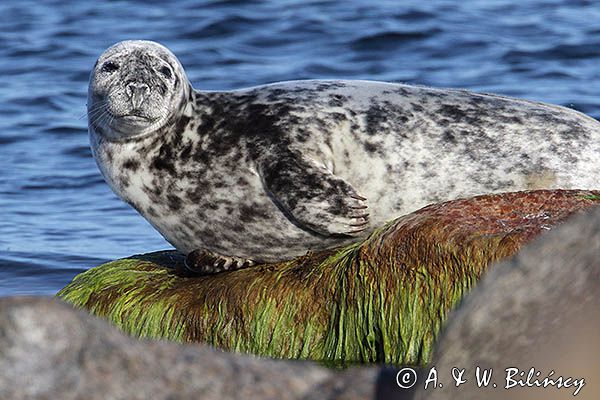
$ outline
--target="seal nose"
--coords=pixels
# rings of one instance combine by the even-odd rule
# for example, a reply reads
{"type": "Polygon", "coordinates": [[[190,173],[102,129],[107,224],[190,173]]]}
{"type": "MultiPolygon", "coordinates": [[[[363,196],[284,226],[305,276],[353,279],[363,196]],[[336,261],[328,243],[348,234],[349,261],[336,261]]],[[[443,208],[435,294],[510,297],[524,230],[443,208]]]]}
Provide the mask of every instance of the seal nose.
{"type": "Polygon", "coordinates": [[[130,99],[134,108],[138,108],[143,102],[147,96],[150,90],[148,85],[144,83],[138,82],[130,82],[126,87],[126,92],[130,99]]]}

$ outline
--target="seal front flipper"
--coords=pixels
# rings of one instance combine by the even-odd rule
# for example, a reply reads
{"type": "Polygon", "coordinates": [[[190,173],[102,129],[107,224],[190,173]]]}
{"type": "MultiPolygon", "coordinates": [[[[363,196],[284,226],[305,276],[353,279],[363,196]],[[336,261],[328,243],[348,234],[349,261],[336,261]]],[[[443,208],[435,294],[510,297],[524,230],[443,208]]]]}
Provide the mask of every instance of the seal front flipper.
{"type": "Polygon", "coordinates": [[[259,169],[262,181],[267,192],[276,204],[294,224],[305,230],[309,230],[325,236],[360,236],[368,227],[369,223],[366,200],[351,184],[336,175],[323,165],[310,158],[295,154],[274,154],[271,158],[264,161],[259,169]]]}
{"type": "Polygon", "coordinates": [[[185,266],[188,270],[198,274],[214,274],[219,272],[236,270],[238,269],[245,268],[255,265],[254,261],[237,257],[233,257],[223,256],[205,249],[199,249],[191,252],[187,255],[185,262],[185,266]]]}

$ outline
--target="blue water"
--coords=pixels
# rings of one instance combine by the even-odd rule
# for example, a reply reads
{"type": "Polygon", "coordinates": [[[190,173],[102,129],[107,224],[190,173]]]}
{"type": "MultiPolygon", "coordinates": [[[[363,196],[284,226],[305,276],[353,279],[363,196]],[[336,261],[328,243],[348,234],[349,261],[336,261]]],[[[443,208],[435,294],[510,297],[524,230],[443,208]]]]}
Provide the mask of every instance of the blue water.
{"type": "Polygon", "coordinates": [[[282,80],[313,78],[372,79],[486,91],[562,104],[600,118],[600,3],[595,1],[558,0],[372,1],[238,1],[122,1],[106,3],[81,1],[1,1],[0,11],[0,296],[15,294],[53,294],[81,271],[106,260],[170,247],[148,223],[114,196],[98,173],[88,147],[85,109],[88,74],[98,55],[112,43],[125,39],[149,39],[164,43],[179,56],[195,87],[205,89],[228,89],[282,80]]]}

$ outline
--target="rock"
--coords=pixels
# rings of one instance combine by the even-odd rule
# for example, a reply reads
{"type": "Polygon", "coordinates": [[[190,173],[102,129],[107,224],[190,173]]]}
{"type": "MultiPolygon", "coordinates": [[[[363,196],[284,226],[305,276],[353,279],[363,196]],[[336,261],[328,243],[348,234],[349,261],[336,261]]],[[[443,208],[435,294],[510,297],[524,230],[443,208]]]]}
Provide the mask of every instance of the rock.
{"type": "Polygon", "coordinates": [[[379,400],[387,400],[395,398],[399,394],[399,389],[396,383],[396,372],[393,368],[385,367],[380,368],[370,367],[354,367],[334,374],[326,380],[318,384],[308,392],[302,400],[366,400],[370,399],[379,400]]]}
{"type": "MultiPolygon", "coordinates": [[[[363,367],[335,370],[304,361],[276,361],[220,351],[198,344],[183,345],[165,341],[138,340],[125,335],[101,320],[55,299],[18,297],[0,299],[0,398],[13,400],[30,399],[116,399],[141,399],[172,400],[194,398],[227,400],[240,398],[306,400],[406,399],[413,395],[396,387],[395,370],[389,368],[363,367]]],[[[598,343],[600,299],[597,295],[600,284],[600,207],[591,213],[577,217],[554,231],[544,235],[513,258],[494,267],[451,316],[449,323],[436,347],[433,364],[448,386],[425,392],[416,385],[418,399],[531,398],[571,398],[575,388],[559,389],[552,387],[526,393],[517,389],[480,389],[473,386],[473,380],[457,389],[453,388],[449,373],[453,366],[471,369],[476,365],[502,372],[498,383],[502,384],[503,370],[509,366],[525,369],[535,366],[546,375],[551,366],[560,375],[587,379],[577,398],[597,399],[600,392],[595,378],[600,357],[598,343]]],[[[393,224],[383,230],[392,236],[393,224]]]]}
{"type": "MultiPolygon", "coordinates": [[[[185,346],[167,342],[136,340],[126,336],[104,322],[52,298],[0,298],[0,398],[13,400],[26,399],[74,399],[97,400],[140,399],[167,400],[198,398],[206,399],[300,399],[317,384],[333,376],[335,372],[306,362],[276,361],[239,356],[197,345],[185,346]]],[[[369,382],[362,380],[361,385],[369,386],[369,382]]],[[[338,400],[344,397],[331,397],[338,400]]]]}
{"type": "Polygon", "coordinates": [[[432,344],[448,313],[493,262],[514,254],[523,245],[573,214],[587,209],[598,203],[600,192],[549,190],[489,195],[432,205],[401,218],[379,229],[364,241],[344,248],[310,254],[292,261],[201,277],[191,277],[181,274],[182,256],[174,252],[159,252],[111,262],[80,274],[58,294],[64,300],[106,318],[128,333],[145,338],[164,338],[185,342],[204,342],[222,349],[278,358],[319,360],[334,365],[375,362],[399,365],[403,364],[422,365],[429,360],[432,344]]]}
{"type": "Polygon", "coordinates": [[[445,387],[426,391],[420,386],[415,398],[432,400],[445,399],[572,399],[578,386],[574,381],[584,379],[584,385],[577,395],[578,399],[600,399],[600,385],[597,378],[600,370],[600,208],[596,207],[591,213],[574,218],[553,232],[545,234],[514,257],[496,266],[486,275],[455,312],[451,314],[448,325],[436,346],[435,355],[431,363],[437,370],[445,387]],[[554,385],[546,388],[512,386],[521,378],[525,384],[530,368],[535,368],[533,377],[528,382],[540,381],[549,376],[551,370],[555,371],[550,377],[554,379],[572,377],[571,387],[558,389],[554,385]],[[478,388],[475,379],[475,370],[477,366],[483,369],[493,369],[491,384],[496,383],[498,387],[478,388]],[[453,367],[465,368],[468,382],[456,388],[450,375],[453,367]],[[519,372],[524,371],[524,376],[512,375],[514,371],[507,368],[517,368],[519,372]]]}

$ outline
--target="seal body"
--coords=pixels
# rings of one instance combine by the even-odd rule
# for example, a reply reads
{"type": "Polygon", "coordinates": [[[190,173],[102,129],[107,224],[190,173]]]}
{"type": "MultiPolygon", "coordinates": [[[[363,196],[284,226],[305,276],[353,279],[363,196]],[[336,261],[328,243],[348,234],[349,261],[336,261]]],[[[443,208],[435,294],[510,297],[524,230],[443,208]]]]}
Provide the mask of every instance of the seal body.
{"type": "MultiPolygon", "coordinates": [[[[307,252],[347,243],[390,220],[434,202],[486,193],[542,188],[567,188],[598,189],[600,181],[600,123],[578,112],[562,107],[493,95],[369,81],[291,81],[226,92],[193,91],[182,69],[173,68],[181,87],[174,88],[163,123],[145,131],[129,127],[115,129],[90,117],[89,129],[93,153],[101,172],[115,193],[141,213],[171,244],[184,253],[203,248],[217,255],[264,261],[281,261],[307,252]]],[[[116,55],[130,65],[159,45],[148,42],[130,42],[116,55]]],[[[107,100],[93,98],[98,89],[92,75],[88,108],[107,100]]],[[[152,77],[137,77],[136,87],[146,84],[150,91],[159,91],[152,77]]]]}

